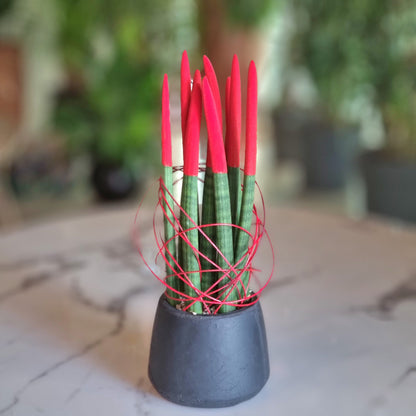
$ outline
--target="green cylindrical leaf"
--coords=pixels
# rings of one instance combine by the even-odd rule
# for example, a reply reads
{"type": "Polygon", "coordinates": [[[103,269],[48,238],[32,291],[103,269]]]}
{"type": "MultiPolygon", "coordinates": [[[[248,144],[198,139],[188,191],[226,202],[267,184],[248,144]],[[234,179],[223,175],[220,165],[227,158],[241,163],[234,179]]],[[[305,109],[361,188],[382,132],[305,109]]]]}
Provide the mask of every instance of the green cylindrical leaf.
{"type": "MultiPolygon", "coordinates": [[[[174,223],[174,217],[171,211],[174,209],[173,198],[168,194],[173,192],[172,166],[164,166],[163,179],[167,192],[165,192],[165,197],[166,201],[163,201],[163,206],[166,213],[164,217],[164,229],[165,241],[168,241],[165,252],[166,257],[168,261],[166,265],[166,272],[167,276],[172,275],[176,268],[174,259],[176,259],[176,243],[174,239],[175,231],[170,222],[174,223]]],[[[179,291],[178,280],[177,276],[171,276],[167,278],[167,283],[175,289],[179,291]]],[[[168,298],[171,297],[178,297],[178,294],[167,288],[168,300],[173,306],[177,303],[175,300],[168,298]]]]}
{"type": "MultiPolygon", "coordinates": [[[[238,262],[247,251],[250,237],[248,233],[251,228],[253,214],[253,210],[255,187],[255,175],[245,175],[244,180],[242,200],[239,225],[243,230],[239,229],[237,233],[237,239],[235,247],[235,261],[238,262]]],[[[244,272],[241,279],[246,291],[248,290],[247,286],[249,277],[249,272],[244,272]]],[[[238,270],[244,268],[246,261],[245,257],[238,266],[238,270]]],[[[239,287],[242,297],[244,294],[241,285],[239,287]]]]}
{"type": "MultiPolygon", "coordinates": [[[[216,220],[215,213],[214,184],[212,169],[207,166],[205,174],[202,207],[202,212],[201,225],[213,224],[216,220]]],[[[200,233],[199,238],[199,246],[200,252],[215,263],[216,257],[216,251],[212,244],[207,239],[207,236],[215,245],[216,239],[215,227],[203,227],[202,230],[206,235],[206,237],[200,233]]],[[[208,290],[215,282],[216,274],[215,272],[203,272],[201,279],[201,287],[204,292],[208,290]]],[[[209,270],[214,268],[215,266],[207,260],[201,257],[200,260],[202,270],[209,270]]]]}
{"type": "MultiPolygon", "coordinates": [[[[189,242],[183,240],[180,246],[181,252],[181,265],[193,287],[184,283],[184,292],[193,297],[198,295],[194,288],[201,291],[201,284],[199,264],[193,248],[197,250],[199,245],[198,230],[194,229],[186,232],[185,235],[189,242]]],[[[181,205],[187,216],[181,211],[180,220],[181,226],[183,230],[187,230],[193,228],[198,225],[198,176],[184,175],[182,189],[181,205]]],[[[202,306],[201,302],[196,302],[190,306],[189,311],[202,315],[202,306]]]]}
{"type": "MultiPolygon", "coordinates": [[[[231,210],[230,195],[229,191],[228,178],[226,173],[214,173],[214,184],[215,204],[216,222],[220,224],[232,224],[231,210]]],[[[218,255],[217,259],[217,263],[222,270],[229,270],[229,264],[233,264],[234,260],[233,237],[232,227],[229,225],[218,225],[216,231],[216,245],[223,255],[224,256],[218,255]]],[[[237,299],[235,290],[227,290],[220,298],[228,301],[232,301],[237,299]]],[[[225,313],[234,310],[236,307],[229,305],[223,305],[218,312],[225,313]]],[[[222,280],[219,284],[221,286],[227,284],[228,280],[233,278],[234,274],[230,273],[226,279],[222,280]]],[[[221,279],[222,272],[219,277],[221,279]]]]}
{"type": "MultiPolygon", "coordinates": [[[[228,167],[228,176],[230,195],[232,222],[233,224],[238,225],[240,216],[241,200],[241,187],[240,172],[240,168],[236,167],[228,167]]],[[[237,228],[233,228],[233,239],[234,243],[236,242],[237,228]]]]}

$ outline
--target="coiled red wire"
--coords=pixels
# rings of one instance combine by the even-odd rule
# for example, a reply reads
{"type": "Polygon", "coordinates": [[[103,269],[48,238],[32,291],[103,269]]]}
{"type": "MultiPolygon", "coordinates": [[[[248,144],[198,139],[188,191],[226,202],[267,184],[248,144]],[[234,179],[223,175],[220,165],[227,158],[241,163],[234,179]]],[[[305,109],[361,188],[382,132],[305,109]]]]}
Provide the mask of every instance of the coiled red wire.
{"type": "MultiPolygon", "coordinates": [[[[153,233],[157,251],[155,258],[147,259],[143,252],[140,234],[137,227],[141,220],[141,213],[142,203],[140,203],[134,220],[133,239],[140,255],[148,270],[167,288],[166,295],[181,305],[181,309],[187,310],[196,302],[202,302],[204,314],[216,314],[224,304],[236,307],[249,307],[258,301],[261,294],[271,280],[275,266],[275,255],[270,237],[265,227],[265,208],[263,195],[257,183],[256,188],[260,196],[260,211],[254,203],[252,230],[248,231],[234,224],[221,224],[217,223],[200,225],[193,221],[166,187],[161,176],[158,181],[158,197],[153,213],[153,233]],[[220,250],[204,231],[205,227],[216,227],[223,226],[234,227],[249,234],[249,243],[248,248],[244,254],[232,264],[227,261],[220,250]],[[184,271],[178,261],[168,248],[171,240],[190,246],[198,261],[198,270],[190,271],[184,271]],[[227,268],[222,268],[214,261],[210,259],[189,241],[186,234],[192,230],[197,230],[212,246],[217,254],[226,260],[227,268]],[[271,252],[271,267],[269,271],[261,270],[253,265],[261,243],[264,238],[271,252]],[[191,274],[198,274],[202,283],[205,274],[210,272],[217,273],[218,279],[206,290],[195,287],[190,278],[191,274]],[[174,231],[174,236],[165,242],[163,228],[157,223],[158,214],[169,222],[174,231]],[[157,264],[160,258],[171,273],[160,274],[152,264],[157,264]],[[180,215],[184,215],[194,225],[190,228],[184,230],[180,223],[180,215]],[[202,270],[200,258],[205,258],[213,268],[202,270]],[[169,283],[174,276],[181,283],[181,289],[175,288],[169,283]],[[238,300],[228,300],[229,296],[235,289],[238,294],[238,300]],[[247,286],[243,284],[242,276],[246,271],[249,275],[247,286]],[[167,194],[173,202],[172,207],[168,202],[167,194]],[[192,287],[191,291],[185,290],[185,286],[192,287]]],[[[174,171],[181,171],[183,167],[176,167],[174,171]]],[[[203,166],[199,170],[204,171],[203,166]]]]}

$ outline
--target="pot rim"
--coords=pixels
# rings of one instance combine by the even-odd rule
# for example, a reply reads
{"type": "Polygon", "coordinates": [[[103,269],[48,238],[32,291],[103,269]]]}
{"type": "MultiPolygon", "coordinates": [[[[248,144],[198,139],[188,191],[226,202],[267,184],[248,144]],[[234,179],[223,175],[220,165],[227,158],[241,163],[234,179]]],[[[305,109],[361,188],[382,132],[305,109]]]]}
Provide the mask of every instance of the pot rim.
{"type": "Polygon", "coordinates": [[[260,299],[256,296],[257,300],[254,304],[237,309],[226,313],[214,314],[194,314],[177,308],[173,306],[167,301],[167,297],[164,292],[160,297],[158,302],[160,307],[167,309],[171,313],[183,319],[218,319],[224,319],[238,315],[245,312],[247,313],[257,307],[258,309],[260,299]]]}

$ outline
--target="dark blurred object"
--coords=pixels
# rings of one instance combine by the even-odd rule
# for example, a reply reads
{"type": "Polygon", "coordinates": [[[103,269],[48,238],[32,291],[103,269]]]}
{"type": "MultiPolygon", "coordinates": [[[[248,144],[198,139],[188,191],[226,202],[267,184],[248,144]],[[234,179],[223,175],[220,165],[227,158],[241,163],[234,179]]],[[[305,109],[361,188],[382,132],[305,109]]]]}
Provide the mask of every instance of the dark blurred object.
{"type": "Polygon", "coordinates": [[[346,184],[348,178],[354,167],[358,150],[358,130],[350,126],[331,125],[319,120],[312,120],[304,125],[301,137],[302,159],[305,170],[306,186],[310,189],[328,190],[343,188],[346,184]]]}
{"type": "Polygon", "coordinates": [[[56,144],[56,142],[50,143],[32,144],[13,158],[9,167],[9,179],[11,188],[16,197],[23,199],[29,199],[47,195],[59,196],[66,192],[69,188],[71,183],[68,158],[63,149],[56,144]]]}
{"type": "Polygon", "coordinates": [[[363,174],[366,185],[366,196],[368,209],[372,212],[416,223],[416,162],[405,161],[392,158],[391,155],[380,151],[369,152],[363,156],[362,163],[363,174]]]}
{"type": "Polygon", "coordinates": [[[130,170],[126,169],[125,167],[115,163],[107,162],[99,162],[94,163],[91,178],[95,190],[100,199],[104,201],[115,201],[124,199],[130,196],[138,188],[138,183],[133,176],[130,170]]]}

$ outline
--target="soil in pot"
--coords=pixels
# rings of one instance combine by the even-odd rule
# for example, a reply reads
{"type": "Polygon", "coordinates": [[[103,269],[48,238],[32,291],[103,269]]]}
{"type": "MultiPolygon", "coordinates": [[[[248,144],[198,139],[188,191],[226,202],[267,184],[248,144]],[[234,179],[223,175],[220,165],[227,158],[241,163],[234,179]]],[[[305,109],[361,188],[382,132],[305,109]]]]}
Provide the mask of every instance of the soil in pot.
{"type": "Polygon", "coordinates": [[[163,294],[159,301],[154,322],[149,361],[149,377],[157,391],[164,397],[173,402],[188,406],[210,408],[231,406],[253,397],[262,389],[269,376],[269,364],[266,335],[260,303],[225,314],[211,315],[196,315],[176,309],[166,301],[166,297],[163,294]]]}
{"type": "Polygon", "coordinates": [[[416,161],[406,161],[397,159],[390,156],[383,152],[368,152],[363,156],[361,165],[366,189],[366,202],[368,211],[410,222],[416,223],[416,161]]]}

